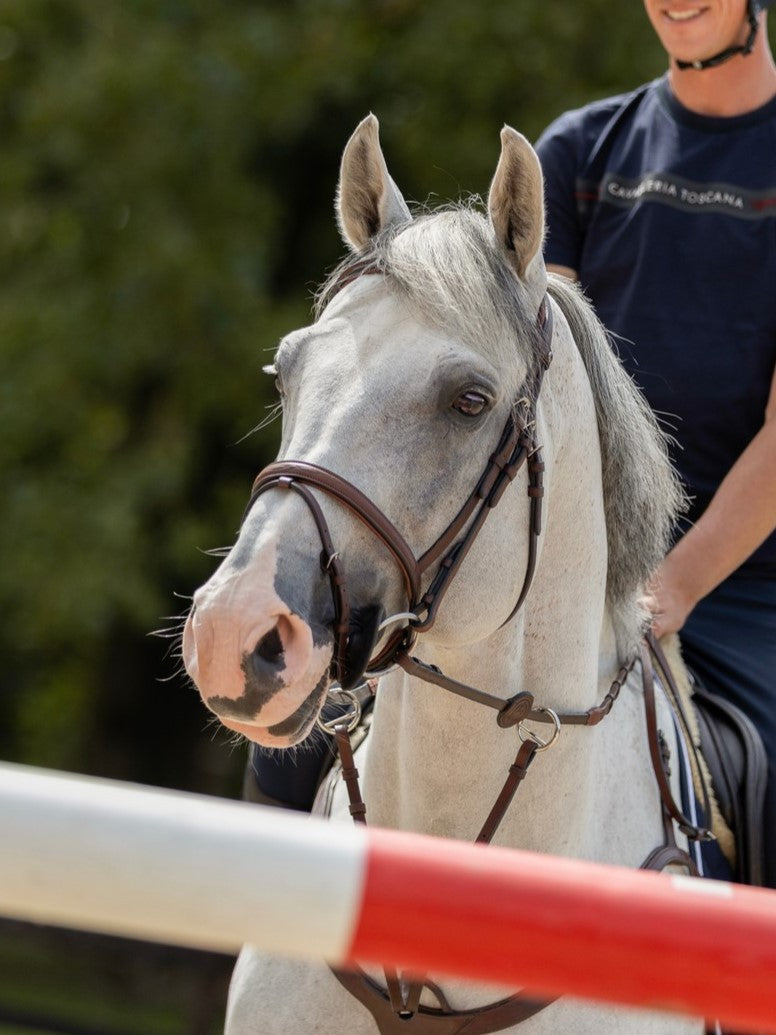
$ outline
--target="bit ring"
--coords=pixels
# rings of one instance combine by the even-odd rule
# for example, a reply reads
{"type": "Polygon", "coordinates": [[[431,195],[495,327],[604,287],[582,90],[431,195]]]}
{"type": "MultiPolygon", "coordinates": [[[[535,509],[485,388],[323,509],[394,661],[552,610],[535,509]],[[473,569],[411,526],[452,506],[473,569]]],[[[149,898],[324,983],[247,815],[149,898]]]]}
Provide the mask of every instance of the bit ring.
{"type": "Polygon", "coordinates": [[[419,622],[419,617],[416,612],[401,612],[388,617],[382,621],[378,627],[377,632],[379,633],[391,625],[399,621],[407,620],[410,624],[419,622]]]}
{"type": "Polygon", "coordinates": [[[335,727],[346,724],[348,733],[353,732],[359,724],[362,713],[362,707],[356,694],[351,690],[344,690],[338,687],[328,691],[329,696],[345,697],[352,706],[352,710],[329,720],[323,720],[319,714],[316,720],[317,727],[325,733],[333,736],[335,732],[335,727]]]}

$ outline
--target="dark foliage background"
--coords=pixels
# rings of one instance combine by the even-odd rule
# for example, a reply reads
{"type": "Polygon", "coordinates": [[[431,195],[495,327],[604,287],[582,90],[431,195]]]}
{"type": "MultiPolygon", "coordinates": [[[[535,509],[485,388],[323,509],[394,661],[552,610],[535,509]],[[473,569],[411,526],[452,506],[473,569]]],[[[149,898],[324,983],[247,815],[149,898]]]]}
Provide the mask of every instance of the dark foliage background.
{"type": "MultiPolygon", "coordinates": [[[[214,567],[204,550],[231,543],[253,474],[276,452],[276,425],[250,435],[272,404],[272,385],[260,370],[282,333],[309,320],[312,289],[342,252],[331,213],[340,151],[355,124],[371,109],[379,116],[391,170],[407,196],[419,201],[487,190],[504,120],[533,138],[560,111],[659,75],[665,63],[639,2],[616,5],[606,0],[141,0],[4,0],[0,10],[0,537],[4,554],[0,572],[0,758],[226,795],[238,793],[243,754],[207,725],[206,713],[161,640],[150,636],[214,567]]],[[[61,984],[72,945],[15,927],[5,932],[36,961],[37,1004],[49,953],[61,984]]],[[[190,1005],[169,1022],[145,1020],[137,1030],[195,1032],[190,1005]]],[[[0,979],[0,1003],[18,1003],[19,978],[0,979]]],[[[21,948],[2,974],[30,972],[21,948]]],[[[105,967],[115,950],[90,943],[105,967]]]]}
{"type": "Polygon", "coordinates": [[[185,599],[214,566],[204,550],[231,542],[252,475],[275,454],[276,426],[247,435],[266,415],[273,387],[259,371],[282,333],[309,319],[311,289],[341,252],[331,213],[340,150],[358,120],[371,109],[378,114],[392,171],[407,195],[418,200],[485,191],[497,157],[499,127],[507,120],[533,138],[559,111],[658,74],[664,64],[639,3],[613,7],[604,0],[482,0],[476,5],[460,0],[108,0],[5,0],[0,13],[0,463],[1,614],[0,756],[34,764],[227,794],[235,792],[241,759],[222,736],[207,730],[205,712],[152,631],[185,608],[185,599]]]}

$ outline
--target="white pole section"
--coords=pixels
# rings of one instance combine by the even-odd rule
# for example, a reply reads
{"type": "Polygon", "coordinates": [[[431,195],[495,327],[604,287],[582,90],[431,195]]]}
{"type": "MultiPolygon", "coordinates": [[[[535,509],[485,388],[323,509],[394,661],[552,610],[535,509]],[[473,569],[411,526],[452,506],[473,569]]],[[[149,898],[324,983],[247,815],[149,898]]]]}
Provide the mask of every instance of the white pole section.
{"type": "Polygon", "coordinates": [[[347,824],[333,832],[324,824],[254,805],[4,764],[0,766],[0,914],[19,919],[229,952],[252,940],[279,953],[343,959],[351,940],[362,889],[366,832],[347,824]]]}

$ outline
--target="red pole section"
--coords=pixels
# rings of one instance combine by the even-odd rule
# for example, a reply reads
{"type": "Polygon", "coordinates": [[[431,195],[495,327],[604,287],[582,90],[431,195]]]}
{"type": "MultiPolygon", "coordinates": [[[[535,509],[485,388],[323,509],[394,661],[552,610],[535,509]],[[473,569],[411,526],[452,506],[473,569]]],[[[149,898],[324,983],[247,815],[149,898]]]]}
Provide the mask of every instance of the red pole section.
{"type": "Polygon", "coordinates": [[[776,892],[715,881],[637,871],[479,845],[450,844],[428,837],[371,829],[364,892],[348,961],[391,963],[418,972],[426,971],[523,987],[538,995],[565,994],[720,1019],[725,1025],[776,1034],[776,892]]]}

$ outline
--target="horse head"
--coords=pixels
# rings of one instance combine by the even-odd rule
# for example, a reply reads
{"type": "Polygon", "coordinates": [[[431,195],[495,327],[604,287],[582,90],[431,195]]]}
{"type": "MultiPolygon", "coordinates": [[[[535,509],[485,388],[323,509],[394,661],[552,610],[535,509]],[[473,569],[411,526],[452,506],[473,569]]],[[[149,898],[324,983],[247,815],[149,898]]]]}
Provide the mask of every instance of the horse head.
{"type": "MultiPolygon", "coordinates": [[[[531,367],[534,342],[516,343],[522,323],[530,328],[547,289],[541,250],[543,231],[542,177],[535,154],[523,136],[505,126],[501,154],[489,195],[487,220],[464,209],[442,211],[413,218],[386,165],[373,115],[359,124],[343,153],[336,205],[339,228],[351,253],[326,286],[316,322],[283,338],[273,365],[284,409],[279,461],[301,461],[344,478],[377,508],[411,557],[420,557],[439,537],[477,483],[531,367]],[[478,235],[481,275],[472,277],[449,241],[478,235]]],[[[283,492],[281,481],[258,495],[247,513],[234,548],[208,582],[197,591],[184,633],[183,659],[206,704],[225,725],[266,746],[290,746],[307,736],[324,702],[331,675],[338,613],[329,568],[333,563],[348,590],[347,645],[336,673],[341,683],[352,685],[393,630],[378,631],[384,618],[415,607],[408,575],[387,543],[332,495],[309,487],[312,505],[297,492],[283,492]],[[311,508],[320,509],[333,545],[319,564],[322,547],[311,508]]],[[[484,563],[477,588],[461,600],[451,591],[449,612],[456,617],[456,636],[483,637],[509,613],[517,568],[526,554],[515,539],[514,562],[487,563],[484,547],[472,550],[484,563]]],[[[450,636],[451,621],[439,620],[437,636],[450,636]]]]}

